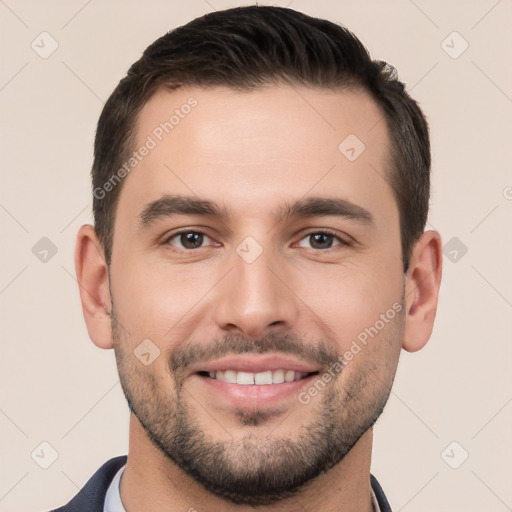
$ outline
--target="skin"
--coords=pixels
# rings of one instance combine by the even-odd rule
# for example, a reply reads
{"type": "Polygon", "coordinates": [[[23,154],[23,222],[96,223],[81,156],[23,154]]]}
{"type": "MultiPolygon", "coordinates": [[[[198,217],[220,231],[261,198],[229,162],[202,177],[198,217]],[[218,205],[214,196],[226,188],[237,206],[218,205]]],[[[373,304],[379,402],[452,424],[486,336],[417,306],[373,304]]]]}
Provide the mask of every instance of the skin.
{"type": "Polygon", "coordinates": [[[199,103],[124,180],[116,212],[110,274],[93,226],[83,226],[78,233],[75,260],[84,314],[91,339],[98,347],[115,350],[123,389],[141,416],[159,415],[163,422],[157,435],[172,434],[177,426],[176,410],[186,411],[187,417],[211,445],[225,443],[223,464],[237,472],[246,467],[257,468],[274,456],[279,463],[280,445],[298,442],[302,433],[316,426],[322,413],[337,431],[331,437],[355,435],[352,448],[315,477],[282,499],[237,503],[208,490],[156,446],[135,414],[131,414],[128,463],[121,482],[121,498],[127,511],[187,510],[208,511],[276,510],[371,511],[369,476],[373,433],[371,425],[384,405],[393,380],[401,349],[416,351],[424,346],[432,332],[441,277],[441,239],[436,231],[427,231],[416,241],[407,275],[402,269],[398,207],[387,179],[388,132],[377,104],[363,91],[334,91],[278,85],[248,93],[222,88],[189,88],[157,92],[140,112],[137,129],[139,145],[171,113],[193,96],[199,103]],[[326,372],[332,359],[320,366],[315,357],[325,353],[342,356],[361,332],[397,303],[404,307],[308,404],[301,404],[295,393],[271,408],[257,401],[237,408],[213,392],[189,367],[173,367],[172,362],[192,346],[206,351],[217,345],[222,350],[246,341],[252,347],[319,365],[319,376],[326,372]],[[312,196],[347,199],[373,215],[373,224],[332,216],[287,219],[277,223],[271,214],[285,202],[312,196]],[[141,230],[140,214],[148,204],[165,194],[194,196],[223,204],[231,216],[227,221],[193,214],[162,218],[141,230]],[[201,249],[184,249],[178,237],[168,238],[182,227],[207,233],[201,249]],[[365,143],[366,150],[352,163],[337,148],[348,134],[355,134],[365,143]],[[141,341],[148,338],[160,349],[160,356],[149,366],[142,365],[132,354],[141,341]],[[263,248],[259,258],[248,264],[235,249],[249,235],[263,248]],[[349,246],[333,238],[332,248],[318,248],[308,235],[333,229],[349,246]],[[279,343],[287,335],[291,340],[290,351],[281,351],[279,343]]]}

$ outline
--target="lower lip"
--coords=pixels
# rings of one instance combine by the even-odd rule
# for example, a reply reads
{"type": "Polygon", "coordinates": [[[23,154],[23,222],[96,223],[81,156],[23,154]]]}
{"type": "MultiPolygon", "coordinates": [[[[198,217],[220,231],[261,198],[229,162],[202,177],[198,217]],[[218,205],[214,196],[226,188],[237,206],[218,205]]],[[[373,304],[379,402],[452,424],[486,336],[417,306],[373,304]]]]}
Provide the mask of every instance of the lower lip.
{"type": "Polygon", "coordinates": [[[215,397],[219,397],[227,402],[233,407],[251,409],[265,408],[275,406],[292,397],[296,397],[302,388],[308,386],[318,375],[314,374],[296,381],[267,385],[242,385],[223,381],[195,374],[193,377],[200,380],[215,397]]]}

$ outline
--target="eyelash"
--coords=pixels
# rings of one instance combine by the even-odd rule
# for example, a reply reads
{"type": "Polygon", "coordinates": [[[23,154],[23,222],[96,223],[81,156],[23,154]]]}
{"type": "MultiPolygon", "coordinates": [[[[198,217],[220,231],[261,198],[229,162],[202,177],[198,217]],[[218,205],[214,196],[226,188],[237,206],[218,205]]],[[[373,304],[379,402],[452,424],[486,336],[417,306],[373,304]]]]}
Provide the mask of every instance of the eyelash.
{"type": "MultiPolygon", "coordinates": [[[[351,246],[351,243],[345,239],[341,237],[334,231],[327,228],[325,229],[318,229],[307,233],[303,235],[299,242],[312,235],[317,234],[322,234],[331,236],[338,240],[340,244],[323,249],[319,249],[311,248],[310,250],[317,252],[326,252],[329,250],[339,246],[351,246]]],[[[170,245],[171,240],[183,234],[193,233],[196,234],[200,234],[211,239],[206,232],[198,229],[184,229],[167,236],[163,243],[165,245],[170,245]]],[[[173,248],[182,253],[189,252],[198,251],[206,247],[201,247],[193,249],[181,249],[173,246],[173,248]]]]}

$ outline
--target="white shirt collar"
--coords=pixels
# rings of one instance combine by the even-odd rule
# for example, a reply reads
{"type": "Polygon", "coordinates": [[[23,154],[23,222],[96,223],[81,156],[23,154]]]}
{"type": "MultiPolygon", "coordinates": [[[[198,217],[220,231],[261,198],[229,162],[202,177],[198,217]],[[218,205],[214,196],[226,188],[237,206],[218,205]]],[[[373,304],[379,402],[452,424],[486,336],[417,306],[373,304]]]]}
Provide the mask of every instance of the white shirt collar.
{"type": "Polygon", "coordinates": [[[373,512],[381,512],[381,510],[374,491],[372,487],[371,492],[373,509],[373,512]]]}
{"type": "Polygon", "coordinates": [[[121,500],[120,493],[120,484],[122,475],[126,466],[122,466],[116,474],[113,479],[107,491],[104,504],[103,512],[126,512],[121,500]]]}

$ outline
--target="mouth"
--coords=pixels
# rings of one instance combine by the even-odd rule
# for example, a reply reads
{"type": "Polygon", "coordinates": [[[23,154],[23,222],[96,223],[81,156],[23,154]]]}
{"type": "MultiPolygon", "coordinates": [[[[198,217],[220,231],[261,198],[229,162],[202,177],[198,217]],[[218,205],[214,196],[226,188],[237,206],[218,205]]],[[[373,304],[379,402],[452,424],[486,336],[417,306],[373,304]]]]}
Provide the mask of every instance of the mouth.
{"type": "Polygon", "coordinates": [[[246,355],[240,356],[231,356],[198,365],[192,369],[189,375],[194,383],[205,392],[209,403],[242,409],[268,408],[284,404],[286,400],[296,398],[301,389],[311,383],[321,371],[319,367],[311,364],[277,355],[246,355]]]}
{"type": "Polygon", "coordinates": [[[292,370],[281,369],[273,370],[268,370],[256,373],[252,372],[240,371],[233,369],[225,369],[227,370],[207,371],[200,371],[196,373],[200,376],[229,383],[247,386],[253,385],[257,386],[288,383],[298,381],[319,373],[318,371],[310,372],[303,372],[292,370]]]}

